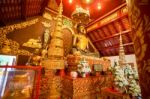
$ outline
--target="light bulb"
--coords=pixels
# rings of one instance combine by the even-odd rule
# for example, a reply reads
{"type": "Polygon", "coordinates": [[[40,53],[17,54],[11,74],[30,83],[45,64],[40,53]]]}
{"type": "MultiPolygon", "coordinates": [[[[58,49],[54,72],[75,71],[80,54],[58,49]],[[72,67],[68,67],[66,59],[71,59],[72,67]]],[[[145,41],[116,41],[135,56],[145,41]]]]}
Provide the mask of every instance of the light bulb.
{"type": "Polygon", "coordinates": [[[97,7],[99,11],[101,8],[101,6],[99,2],[97,7]]]}
{"type": "Polygon", "coordinates": [[[86,3],[90,3],[90,0],[86,0],[86,3]]]}
{"type": "Polygon", "coordinates": [[[73,0],[69,0],[69,3],[72,3],[73,0]]]}

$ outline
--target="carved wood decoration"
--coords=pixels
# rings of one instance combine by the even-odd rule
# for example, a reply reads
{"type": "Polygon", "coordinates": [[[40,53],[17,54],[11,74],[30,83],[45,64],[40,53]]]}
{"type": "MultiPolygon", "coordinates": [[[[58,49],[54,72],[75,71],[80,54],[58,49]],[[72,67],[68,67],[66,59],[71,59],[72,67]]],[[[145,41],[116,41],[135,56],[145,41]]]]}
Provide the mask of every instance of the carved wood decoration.
{"type": "Polygon", "coordinates": [[[135,49],[135,53],[137,60],[138,70],[139,72],[140,84],[142,91],[142,99],[150,99],[150,93],[149,95],[150,85],[150,49],[149,51],[150,47],[150,12],[149,14],[150,8],[150,1],[148,0],[126,0],[127,2],[128,7],[129,11],[129,17],[131,22],[132,30],[132,37],[135,49]]]}
{"type": "Polygon", "coordinates": [[[57,76],[53,73],[56,73],[52,70],[49,70],[45,69],[45,75],[42,76],[40,86],[40,97],[39,95],[40,98],[38,99],[59,99],[60,97],[60,92],[62,89],[62,85],[61,81],[62,83],[62,78],[59,76],[57,76]]]}
{"type": "Polygon", "coordinates": [[[73,41],[72,37],[74,33],[74,30],[72,28],[65,25],[63,25],[62,30],[63,34],[64,46],[64,53],[66,57],[70,52],[72,48],[72,41],[73,41]]]}
{"type": "MultiPolygon", "coordinates": [[[[72,22],[74,21],[64,16],[63,17],[62,23],[63,23],[62,27],[62,31],[64,44],[64,55],[66,56],[70,53],[72,46],[72,37],[74,33],[75,35],[75,28],[73,26],[75,25],[72,25],[76,23],[72,22]]],[[[52,25],[52,29],[54,29],[52,31],[55,29],[56,23],[55,16],[56,18],[57,12],[52,12],[51,10],[47,9],[46,9],[43,15],[44,18],[50,21],[53,21],[53,24],[50,25],[52,25]]]]}
{"type": "Polygon", "coordinates": [[[28,26],[30,26],[38,22],[38,19],[35,19],[31,20],[24,22],[12,25],[11,25],[4,27],[0,28],[0,50],[1,54],[2,52],[3,45],[5,41],[9,41],[10,43],[11,52],[7,54],[23,55],[27,55],[28,56],[32,54],[29,52],[29,51],[21,49],[19,49],[20,47],[19,43],[17,43],[17,42],[7,38],[6,36],[7,34],[16,30],[26,28],[28,26]]]}
{"type": "Polygon", "coordinates": [[[69,77],[66,76],[64,77],[63,78],[61,82],[62,82],[62,99],[97,99],[101,93],[101,88],[108,86],[112,86],[112,78],[109,74],[108,76],[98,76],[96,77],[92,76],[94,77],[79,78],[73,79],[69,77]]]}

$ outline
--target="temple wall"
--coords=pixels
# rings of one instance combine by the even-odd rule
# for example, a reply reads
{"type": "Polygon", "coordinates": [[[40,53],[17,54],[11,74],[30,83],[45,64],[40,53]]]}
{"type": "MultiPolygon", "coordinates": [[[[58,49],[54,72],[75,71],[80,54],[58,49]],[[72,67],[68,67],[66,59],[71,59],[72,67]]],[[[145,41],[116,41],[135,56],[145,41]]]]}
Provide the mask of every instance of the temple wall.
{"type": "Polygon", "coordinates": [[[129,12],[129,16],[131,24],[132,34],[133,44],[134,42],[135,53],[137,60],[137,65],[139,73],[139,77],[140,85],[142,93],[142,99],[150,99],[150,91],[149,93],[150,85],[150,53],[149,48],[150,50],[150,12],[149,14],[150,8],[150,0],[126,0],[129,12]]]}

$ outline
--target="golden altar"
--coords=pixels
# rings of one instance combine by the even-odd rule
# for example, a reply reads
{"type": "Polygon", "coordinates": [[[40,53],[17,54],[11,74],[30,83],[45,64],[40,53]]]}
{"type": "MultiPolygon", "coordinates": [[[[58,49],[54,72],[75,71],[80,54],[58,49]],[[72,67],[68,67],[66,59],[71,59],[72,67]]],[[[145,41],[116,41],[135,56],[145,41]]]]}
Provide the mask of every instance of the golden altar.
{"type": "Polygon", "coordinates": [[[101,64],[102,66],[103,71],[107,71],[107,70],[110,65],[110,61],[108,59],[104,58],[100,58],[91,56],[77,55],[69,55],[67,56],[68,70],[71,71],[77,71],[77,65],[79,64],[80,60],[85,59],[87,62],[88,60],[88,62],[90,66],[91,70],[93,70],[93,65],[97,64],[101,64]]]}
{"type": "Polygon", "coordinates": [[[91,76],[83,78],[78,78],[74,79],[69,76],[64,76],[62,79],[62,88],[61,95],[62,99],[99,99],[99,98],[101,94],[101,89],[104,87],[108,86],[112,86],[112,76],[110,75],[102,75],[104,76],[100,75],[102,76],[91,76]]]}
{"type": "Polygon", "coordinates": [[[102,77],[99,76],[99,77],[94,76],[90,77],[82,78],[78,78],[74,79],[70,77],[66,76],[65,76],[62,81],[62,98],[65,99],[96,99],[96,98],[98,94],[97,94],[99,90],[99,85],[101,81],[102,77]]]}

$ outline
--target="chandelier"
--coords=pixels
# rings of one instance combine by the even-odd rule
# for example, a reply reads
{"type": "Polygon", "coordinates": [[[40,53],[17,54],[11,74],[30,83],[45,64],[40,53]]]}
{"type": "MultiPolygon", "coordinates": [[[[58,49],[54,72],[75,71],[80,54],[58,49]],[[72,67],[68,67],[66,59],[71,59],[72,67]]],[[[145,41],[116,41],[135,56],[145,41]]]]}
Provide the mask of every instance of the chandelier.
{"type": "Polygon", "coordinates": [[[88,10],[86,10],[81,7],[76,7],[75,11],[73,11],[72,15],[71,15],[73,20],[74,20],[79,23],[84,23],[84,24],[88,23],[90,18],[90,14],[88,10]]]}

